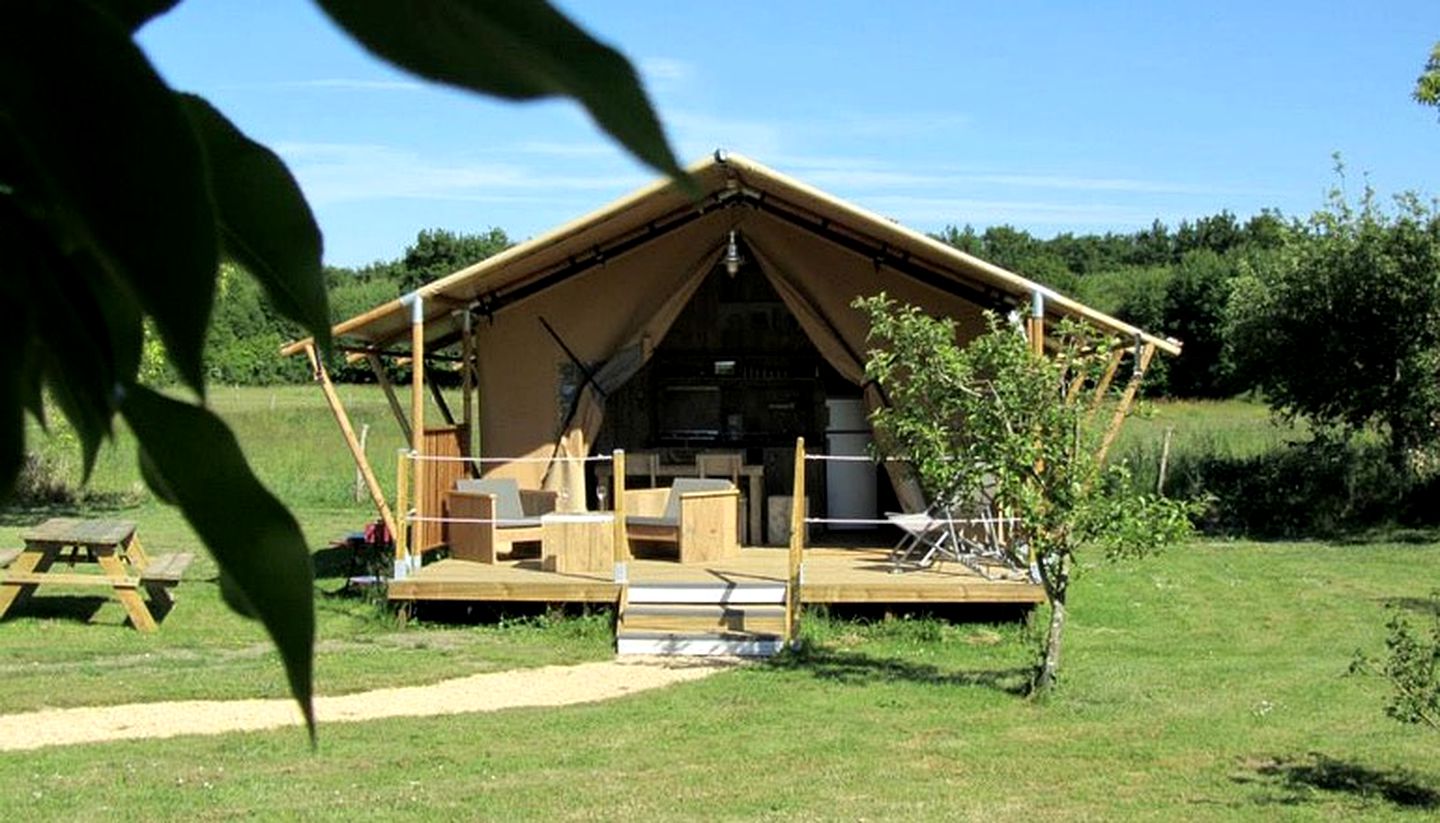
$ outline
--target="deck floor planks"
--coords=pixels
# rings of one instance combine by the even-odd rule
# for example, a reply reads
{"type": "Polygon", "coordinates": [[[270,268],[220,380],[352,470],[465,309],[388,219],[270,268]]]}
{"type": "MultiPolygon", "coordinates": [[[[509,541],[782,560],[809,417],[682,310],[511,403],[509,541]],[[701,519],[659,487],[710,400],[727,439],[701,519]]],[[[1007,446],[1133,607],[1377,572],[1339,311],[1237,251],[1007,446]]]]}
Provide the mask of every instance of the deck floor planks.
{"type": "MultiPolygon", "coordinates": [[[[1016,575],[1013,579],[987,580],[957,563],[942,563],[931,569],[891,573],[887,549],[807,548],[801,601],[808,603],[1036,603],[1044,601],[1043,589],[1016,575]]],[[[614,603],[619,589],[607,573],[560,573],[541,570],[539,559],[501,561],[493,565],[446,558],[426,566],[405,579],[391,582],[388,596],[392,601],[437,600],[512,602],[577,602],[614,603]]],[[[746,548],[738,558],[704,564],[684,565],[668,559],[634,559],[629,564],[630,583],[753,582],[784,582],[787,553],[783,548],[746,548]]]]}

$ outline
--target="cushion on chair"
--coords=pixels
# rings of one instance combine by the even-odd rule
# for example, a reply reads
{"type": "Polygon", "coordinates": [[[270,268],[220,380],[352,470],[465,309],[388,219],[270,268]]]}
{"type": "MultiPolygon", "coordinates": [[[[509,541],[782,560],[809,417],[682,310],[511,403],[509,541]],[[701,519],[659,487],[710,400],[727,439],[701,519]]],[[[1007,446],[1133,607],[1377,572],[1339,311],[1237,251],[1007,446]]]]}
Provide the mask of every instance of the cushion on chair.
{"type": "Polygon", "coordinates": [[[456,482],[457,491],[480,493],[493,495],[496,499],[495,518],[503,522],[497,525],[501,528],[512,528],[526,526],[538,526],[542,523],[539,518],[526,516],[522,505],[517,481],[513,478],[484,478],[480,479],[461,479],[456,482]]]}
{"type": "Polygon", "coordinates": [[[722,479],[676,478],[667,498],[666,508],[661,516],[626,516],[626,522],[631,525],[640,526],[654,526],[679,527],[680,518],[681,498],[683,494],[701,492],[726,491],[735,488],[730,481],[722,479]]]}

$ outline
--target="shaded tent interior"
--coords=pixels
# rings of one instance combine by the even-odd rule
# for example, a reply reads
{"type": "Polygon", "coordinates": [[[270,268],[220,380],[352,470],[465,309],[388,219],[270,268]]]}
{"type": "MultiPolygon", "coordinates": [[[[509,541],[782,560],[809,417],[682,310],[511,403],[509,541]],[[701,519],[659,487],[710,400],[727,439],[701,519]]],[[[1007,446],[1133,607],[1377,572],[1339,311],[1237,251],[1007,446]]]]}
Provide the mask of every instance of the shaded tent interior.
{"type": "MultiPolygon", "coordinates": [[[[884,399],[862,379],[867,323],[851,302],[880,292],[955,320],[963,337],[983,330],[983,311],[1020,312],[1037,342],[1062,317],[1077,318],[1118,337],[1109,374],[1128,353],[1142,366],[1156,350],[1178,354],[1178,342],[1162,339],[742,157],[717,155],[690,168],[698,193],[664,180],[539,238],[533,239],[334,327],[335,339],[352,357],[367,358],[383,377],[382,358],[413,358],[460,367],[463,403],[452,424],[428,427],[423,420],[424,370],[417,370],[408,421],[397,397],[391,404],[415,451],[498,459],[483,471],[559,492],[563,509],[580,510],[596,503],[582,464],[566,460],[613,448],[667,450],[676,458],[701,448],[730,448],[767,465],[767,488],[785,493],[789,468],[780,457],[799,435],[813,443],[824,433],[826,398],[862,398],[872,408],[884,399]]],[[[462,463],[441,463],[415,497],[416,508],[439,510],[437,494],[465,470],[462,463]]],[[[308,351],[344,430],[348,423],[308,340],[286,346],[289,354],[308,351]]],[[[347,435],[383,518],[395,520],[365,460],[347,435]]],[[[906,508],[918,507],[917,491],[897,481],[892,492],[906,508]]],[[[420,550],[438,541],[439,530],[420,528],[414,542],[420,550]]]]}

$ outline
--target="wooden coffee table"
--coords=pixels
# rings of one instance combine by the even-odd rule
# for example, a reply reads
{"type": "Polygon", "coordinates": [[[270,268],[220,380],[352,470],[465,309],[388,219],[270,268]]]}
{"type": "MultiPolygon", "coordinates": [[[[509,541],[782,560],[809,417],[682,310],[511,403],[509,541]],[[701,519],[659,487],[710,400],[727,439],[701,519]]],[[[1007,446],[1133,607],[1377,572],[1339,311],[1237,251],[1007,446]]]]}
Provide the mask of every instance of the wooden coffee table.
{"type": "Polygon", "coordinates": [[[542,516],[542,569],[562,573],[585,572],[610,572],[614,562],[614,515],[610,513],[561,513],[542,516]]]}

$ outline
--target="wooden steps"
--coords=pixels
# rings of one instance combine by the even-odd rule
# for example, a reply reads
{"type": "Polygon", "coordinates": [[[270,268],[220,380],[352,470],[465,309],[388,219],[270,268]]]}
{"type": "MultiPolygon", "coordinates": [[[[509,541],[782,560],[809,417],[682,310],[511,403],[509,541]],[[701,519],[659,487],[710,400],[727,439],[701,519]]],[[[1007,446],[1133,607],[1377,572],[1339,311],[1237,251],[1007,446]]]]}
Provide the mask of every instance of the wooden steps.
{"type": "Polygon", "coordinates": [[[617,628],[617,653],[698,656],[726,655],[743,656],[771,656],[782,650],[785,627],[785,585],[775,583],[637,583],[630,584],[617,628]]]}
{"type": "Polygon", "coordinates": [[[785,612],[783,606],[719,606],[684,604],[669,605],[632,605],[625,613],[625,627],[645,631],[682,631],[695,633],[712,632],[738,632],[783,635],[785,612]]]}

